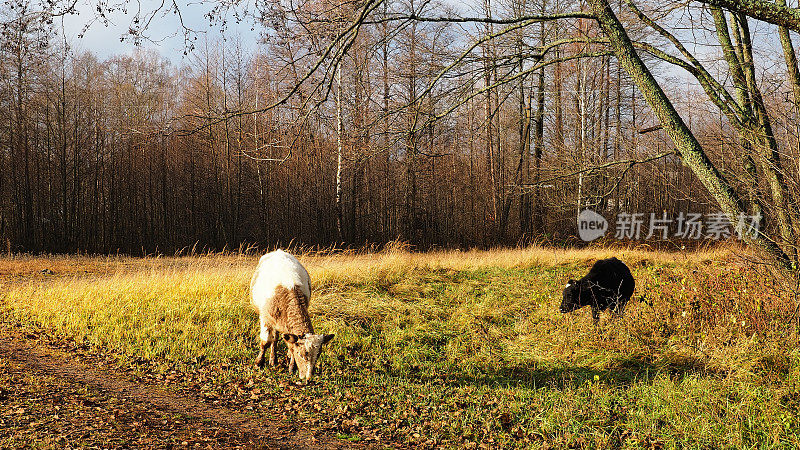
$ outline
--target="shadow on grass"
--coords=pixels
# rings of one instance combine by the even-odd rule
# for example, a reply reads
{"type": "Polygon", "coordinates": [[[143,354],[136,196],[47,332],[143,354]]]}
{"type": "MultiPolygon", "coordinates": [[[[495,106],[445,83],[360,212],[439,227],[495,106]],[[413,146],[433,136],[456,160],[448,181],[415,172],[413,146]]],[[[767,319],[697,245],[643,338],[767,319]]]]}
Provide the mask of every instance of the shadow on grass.
{"type": "Polygon", "coordinates": [[[655,377],[666,374],[674,381],[681,381],[687,377],[694,376],[718,378],[724,378],[728,373],[710,368],[701,358],[685,357],[665,362],[654,362],[647,358],[634,356],[616,359],[607,368],[601,369],[583,366],[542,367],[535,364],[525,366],[503,367],[493,372],[470,374],[463,373],[441,376],[390,373],[389,375],[422,382],[437,381],[453,386],[473,385],[478,386],[500,386],[534,388],[547,388],[561,389],[580,386],[586,383],[595,382],[622,388],[638,383],[651,383],[655,377]]]}

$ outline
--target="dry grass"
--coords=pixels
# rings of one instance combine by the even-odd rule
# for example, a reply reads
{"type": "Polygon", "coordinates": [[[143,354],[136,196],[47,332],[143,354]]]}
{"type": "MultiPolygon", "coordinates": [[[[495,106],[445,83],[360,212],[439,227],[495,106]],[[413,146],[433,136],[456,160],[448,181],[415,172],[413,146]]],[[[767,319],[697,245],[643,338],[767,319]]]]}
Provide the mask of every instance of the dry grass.
{"type": "MultiPolygon", "coordinates": [[[[480,442],[490,446],[669,447],[787,446],[798,444],[800,348],[793,320],[794,305],[760,266],[752,266],[737,257],[742,250],[721,248],[692,252],[668,252],[611,248],[572,250],[537,248],[413,253],[396,244],[380,252],[308,252],[300,256],[313,277],[312,312],[316,329],[338,335],[324,355],[324,383],[290,394],[297,398],[324,402],[322,409],[300,410],[299,415],[355,439],[383,429],[384,438],[405,444],[459,446],[480,442]],[[637,281],[637,295],[645,294],[653,306],[633,301],[624,320],[593,326],[586,310],[563,316],[556,311],[565,280],[583,275],[595,259],[616,256],[629,264],[637,281]]],[[[274,402],[286,396],[281,383],[288,379],[282,372],[253,372],[249,367],[256,350],[256,320],[247,303],[247,288],[258,256],[223,254],[166,258],[44,258],[0,259],[0,300],[7,319],[81,341],[119,356],[124,364],[145,359],[159,369],[192,373],[199,358],[219,370],[213,388],[234,399],[238,391],[224,391],[230,385],[253,379],[274,402]]]]}
{"type": "Polygon", "coordinates": [[[418,253],[408,251],[407,247],[399,243],[391,243],[381,252],[348,252],[328,254],[324,251],[319,254],[311,252],[304,254],[303,261],[310,266],[345,274],[359,273],[366,269],[415,266],[436,269],[473,270],[488,267],[508,268],[538,266],[552,266],[579,261],[590,261],[615,256],[631,264],[636,264],[644,261],[664,264],[668,263],[697,262],[712,260],[727,260],[742,250],[734,246],[720,246],[693,251],[655,251],[644,246],[636,248],[626,247],[615,247],[557,248],[534,246],[522,248],[501,248],[489,250],[443,250],[418,253]]]}

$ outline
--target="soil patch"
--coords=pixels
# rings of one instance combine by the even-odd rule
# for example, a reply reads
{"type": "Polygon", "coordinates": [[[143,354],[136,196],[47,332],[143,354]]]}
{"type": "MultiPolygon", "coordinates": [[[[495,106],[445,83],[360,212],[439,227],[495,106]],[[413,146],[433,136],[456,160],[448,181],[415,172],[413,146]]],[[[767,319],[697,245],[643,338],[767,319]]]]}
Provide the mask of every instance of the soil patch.
{"type": "Polygon", "coordinates": [[[306,430],[295,424],[263,417],[256,417],[177,393],[163,386],[131,381],[111,371],[100,363],[90,364],[76,356],[45,344],[35,335],[14,330],[7,324],[0,324],[0,438],[0,447],[51,447],[58,448],[87,447],[112,448],[126,447],[147,448],[239,448],[314,449],[366,448],[362,445],[342,441],[306,430]]]}

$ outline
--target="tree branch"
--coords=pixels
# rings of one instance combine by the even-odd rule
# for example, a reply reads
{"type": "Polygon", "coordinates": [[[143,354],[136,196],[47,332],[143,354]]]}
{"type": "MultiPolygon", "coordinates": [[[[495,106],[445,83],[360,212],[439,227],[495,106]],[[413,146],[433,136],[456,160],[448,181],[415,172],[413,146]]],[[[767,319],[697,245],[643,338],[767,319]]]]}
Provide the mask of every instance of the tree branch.
{"type": "Polygon", "coordinates": [[[744,14],[752,18],[800,32],[800,9],[796,8],[791,8],[774,3],[762,0],[697,0],[700,2],[712,6],[723,8],[744,14]]]}
{"type": "Polygon", "coordinates": [[[642,164],[665,158],[665,157],[678,154],[675,150],[671,150],[643,159],[630,159],[613,161],[599,165],[579,170],[566,174],[564,174],[534,183],[525,183],[517,185],[526,189],[545,186],[543,185],[566,178],[574,177],[581,174],[590,173],[615,166],[620,165],[627,165],[625,169],[626,173],[629,169],[638,164],[642,164]]]}

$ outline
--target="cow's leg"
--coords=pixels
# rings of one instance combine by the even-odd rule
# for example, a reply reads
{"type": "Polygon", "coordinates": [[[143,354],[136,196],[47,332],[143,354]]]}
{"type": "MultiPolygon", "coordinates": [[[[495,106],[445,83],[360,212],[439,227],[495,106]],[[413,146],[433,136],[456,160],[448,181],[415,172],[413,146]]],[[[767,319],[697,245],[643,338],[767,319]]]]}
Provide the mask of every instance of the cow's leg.
{"type": "Polygon", "coordinates": [[[276,348],[278,339],[277,334],[277,330],[272,329],[274,330],[270,330],[270,336],[271,340],[269,343],[270,346],[269,363],[272,368],[276,365],[276,348]]]}
{"type": "Polygon", "coordinates": [[[260,351],[255,361],[255,367],[262,368],[264,364],[264,357],[265,351],[267,346],[270,346],[272,352],[272,347],[274,343],[272,340],[272,332],[271,328],[267,323],[265,318],[261,314],[259,318],[260,326],[260,351]]]}
{"type": "Polygon", "coordinates": [[[255,361],[254,366],[254,367],[258,368],[262,368],[264,364],[264,356],[266,345],[267,345],[265,341],[261,340],[260,343],[260,351],[255,361]]]}
{"type": "Polygon", "coordinates": [[[594,305],[591,306],[592,310],[592,314],[593,324],[597,325],[599,321],[599,318],[600,310],[594,305]]]}
{"type": "Polygon", "coordinates": [[[288,349],[288,355],[289,359],[288,368],[290,374],[294,372],[297,368],[294,352],[290,349],[288,349]]]}

